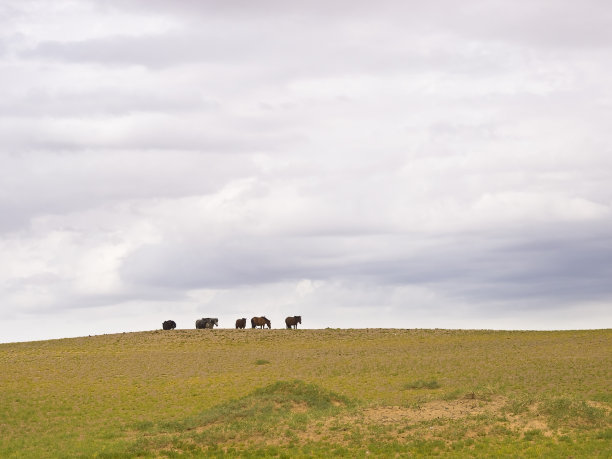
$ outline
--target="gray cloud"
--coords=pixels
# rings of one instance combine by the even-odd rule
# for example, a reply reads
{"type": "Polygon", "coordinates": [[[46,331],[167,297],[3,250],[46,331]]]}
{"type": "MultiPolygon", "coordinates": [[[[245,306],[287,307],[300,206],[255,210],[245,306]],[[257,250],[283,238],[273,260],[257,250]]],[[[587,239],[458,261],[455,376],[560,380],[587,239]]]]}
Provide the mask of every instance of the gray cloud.
{"type": "MultiPolygon", "coordinates": [[[[124,36],[68,42],[46,41],[39,44],[33,49],[23,53],[23,57],[55,59],[81,63],[96,62],[110,64],[133,65],[145,65],[153,67],[164,67],[184,63],[202,61],[217,60],[223,57],[226,53],[218,51],[212,46],[203,51],[197,44],[195,37],[183,36],[167,36],[162,35],[140,37],[124,36]]],[[[227,50],[231,52],[236,50],[227,50]]]]}
{"type": "Polygon", "coordinates": [[[3,211],[0,217],[0,234],[4,228],[12,231],[28,227],[32,219],[43,216],[71,214],[97,208],[101,213],[110,206],[145,200],[178,199],[187,196],[211,194],[228,180],[248,176],[254,172],[255,168],[249,159],[210,154],[205,155],[195,152],[174,152],[170,154],[157,151],[125,152],[88,152],[60,154],[44,152],[20,155],[0,156],[1,171],[0,201],[3,211]]]}
{"type": "Polygon", "coordinates": [[[154,69],[166,69],[176,66],[205,65],[217,73],[220,65],[233,65],[246,71],[245,82],[258,80],[283,81],[310,76],[378,73],[379,68],[385,68],[385,74],[412,72],[441,71],[472,74],[493,74],[509,70],[509,66],[493,56],[494,50],[474,50],[464,47],[419,40],[416,34],[403,42],[394,41],[400,30],[386,31],[381,24],[365,25],[365,33],[358,26],[339,35],[338,43],[330,42],[329,38],[334,32],[329,25],[318,32],[306,24],[287,24],[267,29],[265,23],[257,27],[247,23],[239,36],[228,35],[222,26],[215,31],[183,35],[172,32],[164,35],[140,36],[125,36],[77,41],[45,41],[22,53],[23,58],[53,60],[66,62],[126,66],[140,65],[154,69]],[[384,36],[383,45],[369,42],[370,35],[384,36]],[[276,65],[282,58],[283,66],[276,65]]]}
{"type": "Polygon", "coordinates": [[[501,298],[511,301],[534,299],[553,301],[552,307],[581,300],[606,299],[612,296],[609,280],[612,269],[612,245],[608,234],[590,225],[561,224],[549,229],[553,234],[497,231],[493,234],[479,233],[456,234],[432,240],[422,234],[390,234],[316,237],[259,237],[248,234],[233,234],[221,243],[203,244],[197,240],[184,241],[179,244],[161,244],[141,248],[125,260],[122,273],[126,281],[149,286],[163,286],[170,289],[184,289],[227,288],[304,279],[323,280],[341,280],[354,283],[419,286],[435,285],[442,294],[485,303],[501,298]],[[393,244],[393,251],[382,249],[393,244]]]}
{"type": "Polygon", "coordinates": [[[476,0],[462,4],[447,0],[432,1],[425,4],[415,1],[402,2],[387,0],[375,3],[364,1],[348,1],[296,3],[288,3],[281,0],[270,0],[258,3],[213,1],[172,3],[163,1],[134,1],[120,3],[121,7],[130,7],[139,12],[157,12],[197,21],[212,17],[226,18],[231,17],[237,20],[258,20],[300,23],[314,21],[319,25],[335,24],[336,30],[347,24],[371,24],[400,25],[408,29],[416,29],[420,34],[427,33],[457,34],[463,37],[476,40],[502,40],[537,46],[557,48],[573,48],[610,46],[612,39],[609,25],[611,13],[605,0],[588,0],[579,4],[569,1],[539,0],[522,5],[476,0]]]}
{"type": "Polygon", "coordinates": [[[188,93],[176,91],[164,94],[134,90],[118,90],[114,88],[101,88],[93,92],[62,92],[54,94],[47,90],[33,90],[23,95],[0,101],[0,116],[11,117],[62,117],[66,118],[83,117],[89,118],[99,116],[123,116],[138,113],[167,113],[180,114],[201,111],[206,112],[210,111],[214,112],[218,107],[218,103],[213,100],[208,100],[201,94],[195,91],[188,93]]]}

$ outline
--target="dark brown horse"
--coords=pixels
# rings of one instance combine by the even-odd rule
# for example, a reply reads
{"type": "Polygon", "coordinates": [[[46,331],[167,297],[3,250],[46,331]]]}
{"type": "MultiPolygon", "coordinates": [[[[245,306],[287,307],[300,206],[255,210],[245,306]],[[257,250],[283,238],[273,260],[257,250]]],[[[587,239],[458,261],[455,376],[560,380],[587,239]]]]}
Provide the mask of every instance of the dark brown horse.
{"type": "Polygon", "coordinates": [[[285,321],[287,329],[289,329],[293,328],[297,329],[297,323],[301,324],[301,316],[290,316],[285,319],[285,321]]]}
{"type": "Polygon", "coordinates": [[[255,327],[259,326],[263,329],[266,324],[270,329],[271,327],[271,322],[264,316],[260,317],[252,317],[251,322],[252,328],[257,328],[255,327]]]}
{"type": "Polygon", "coordinates": [[[242,319],[237,319],[235,325],[236,329],[245,329],[246,325],[246,318],[240,318],[242,319]]]}

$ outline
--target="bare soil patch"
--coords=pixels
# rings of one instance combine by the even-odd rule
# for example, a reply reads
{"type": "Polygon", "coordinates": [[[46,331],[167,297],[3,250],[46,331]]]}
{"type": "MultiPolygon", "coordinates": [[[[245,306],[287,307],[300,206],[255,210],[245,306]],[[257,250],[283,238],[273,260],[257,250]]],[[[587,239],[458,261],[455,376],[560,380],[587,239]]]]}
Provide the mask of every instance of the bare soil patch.
{"type": "Polygon", "coordinates": [[[470,399],[461,399],[449,401],[431,401],[417,408],[408,407],[392,406],[369,408],[362,412],[366,421],[382,424],[389,423],[426,421],[436,419],[457,419],[486,413],[499,412],[508,400],[504,397],[497,397],[490,401],[486,401],[470,399]]]}

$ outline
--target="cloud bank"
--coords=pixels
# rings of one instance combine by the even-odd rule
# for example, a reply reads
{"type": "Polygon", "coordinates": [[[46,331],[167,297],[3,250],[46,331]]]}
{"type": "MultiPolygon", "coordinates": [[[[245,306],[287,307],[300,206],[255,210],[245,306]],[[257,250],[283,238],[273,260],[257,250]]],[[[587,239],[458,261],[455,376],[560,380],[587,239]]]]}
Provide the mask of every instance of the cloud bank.
{"type": "Polygon", "coordinates": [[[192,327],[196,317],[217,316],[222,327],[232,327],[235,318],[266,314],[277,327],[287,315],[302,314],[305,327],[608,328],[612,322],[612,156],[609,128],[612,97],[609,85],[612,13],[606,2],[466,2],[331,2],[178,2],[157,1],[83,2],[7,1],[0,8],[0,182],[0,306],[3,317],[0,342],[160,328],[162,320],[174,319],[180,328],[192,327]]]}

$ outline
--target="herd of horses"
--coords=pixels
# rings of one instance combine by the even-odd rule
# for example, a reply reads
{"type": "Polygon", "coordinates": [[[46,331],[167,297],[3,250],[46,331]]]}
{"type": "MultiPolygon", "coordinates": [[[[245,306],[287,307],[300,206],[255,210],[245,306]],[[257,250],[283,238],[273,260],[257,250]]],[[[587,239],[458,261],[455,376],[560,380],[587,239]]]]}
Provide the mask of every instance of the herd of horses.
{"type": "MultiPolygon", "coordinates": [[[[218,318],[203,318],[195,320],[195,329],[213,329],[216,325],[218,328],[218,318]]],[[[266,325],[271,330],[271,321],[264,316],[256,317],[251,318],[251,326],[253,329],[259,327],[263,329],[266,325]]],[[[297,325],[301,323],[301,316],[290,316],[285,319],[286,328],[290,329],[294,328],[297,329],[297,325]]],[[[171,330],[176,328],[176,323],[172,320],[167,320],[162,323],[163,330],[171,330]]],[[[235,327],[237,329],[246,329],[247,318],[241,318],[236,320],[235,327]]]]}

